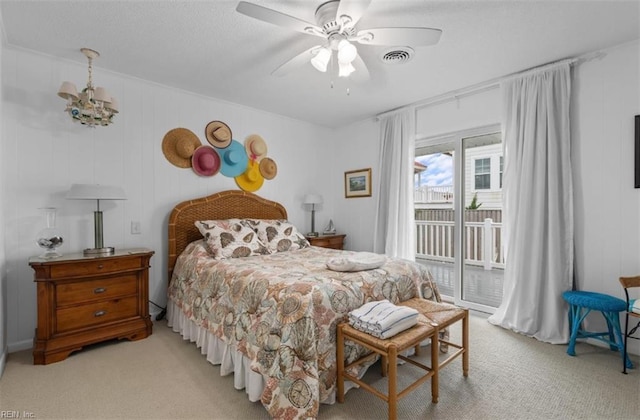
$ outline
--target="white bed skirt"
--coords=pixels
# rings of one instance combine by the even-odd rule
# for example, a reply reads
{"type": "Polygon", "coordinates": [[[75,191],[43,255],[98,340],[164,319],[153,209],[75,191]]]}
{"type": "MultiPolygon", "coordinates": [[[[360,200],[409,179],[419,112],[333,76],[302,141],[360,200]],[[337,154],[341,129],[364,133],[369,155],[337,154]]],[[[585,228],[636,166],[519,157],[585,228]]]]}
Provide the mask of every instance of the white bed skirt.
{"type": "Polygon", "coordinates": [[[251,361],[238,351],[233,344],[228,344],[205,329],[198,326],[184,315],[182,311],[171,300],[167,301],[167,314],[168,326],[172,328],[174,332],[180,333],[184,339],[195,343],[208,362],[214,365],[220,365],[220,373],[222,377],[234,373],[234,387],[239,390],[245,389],[249,400],[253,402],[260,401],[265,384],[265,379],[262,375],[251,370],[250,365],[251,361]]]}
{"type": "MultiPolygon", "coordinates": [[[[225,376],[234,373],[234,387],[238,390],[245,389],[248,399],[252,402],[260,401],[267,378],[260,374],[253,371],[250,367],[251,361],[235,348],[234,344],[229,344],[207,330],[198,326],[183,314],[183,313],[170,299],[167,303],[167,317],[168,325],[173,331],[181,334],[184,340],[189,340],[197,345],[208,362],[214,365],[220,365],[220,375],[225,376]]],[[[346,380],[344,384],[345,393],[359,386],[351,381],[346,380]]],[[[335,393],[331,393],[324,401],[319,402],[323,404],[334,404],[336,400],[335,393]]],[[[358,376],[362,377],[367,369],[363,369],[358,376]]]]}

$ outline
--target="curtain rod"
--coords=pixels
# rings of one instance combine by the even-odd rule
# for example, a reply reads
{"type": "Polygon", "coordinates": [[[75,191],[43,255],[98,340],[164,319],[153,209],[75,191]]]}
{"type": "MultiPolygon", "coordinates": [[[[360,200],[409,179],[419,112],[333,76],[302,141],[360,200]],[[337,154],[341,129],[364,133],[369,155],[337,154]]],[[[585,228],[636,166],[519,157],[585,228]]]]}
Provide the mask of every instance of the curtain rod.
{"type": "Polygon", "coordinates": [[[603,58],[606,54],[600,51],[594,53],[590,53],[577,57],[571,58],[567,58],[544,64],[524,70],[495,78],[466,87],[444,93],[428,99],[419,101],[406,105],[392,109],[376,115],[374,120],[378,121],[382,117],[410,108],[417,108],[435,104],[462,97],[487,91],[499,87],[501,81],[513,77],[524,74],[531,71],[535,71],[565,62],[567,62],[571,65],[578,64],[598,58],[603,58]]]}

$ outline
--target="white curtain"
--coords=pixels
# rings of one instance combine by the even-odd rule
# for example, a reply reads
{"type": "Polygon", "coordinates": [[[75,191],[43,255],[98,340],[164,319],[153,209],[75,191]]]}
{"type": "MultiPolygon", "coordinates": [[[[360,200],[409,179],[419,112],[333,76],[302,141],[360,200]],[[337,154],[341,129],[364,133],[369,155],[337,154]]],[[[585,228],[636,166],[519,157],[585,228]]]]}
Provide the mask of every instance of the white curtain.
{"type": "Polygon", "coordinates": [[[549,343],[567,343],[569,338],[569,331],[567,307],[561,296],[562,292],[572,289],[573,277],[573,198],[570,153],[570,97],[571,83],[569,62],[563,62],[508,79],[500,83],[503,94],[504,160],[503,208],[504,212],[503,223],[506,236],[506,263],[502,304],[490,318],[490,322],[549,343]]]}
{"type": "Polygon", "coordinates": [[[380,129],[380,154],[377,202],[376,220],[374,234],[374,252],[383,253],[389,256],[415,260],[415,232],[413,206],[414,193],[413,180],[415,146],[414,129],[414,110],[410,108],[381,118],[380,129]]]}

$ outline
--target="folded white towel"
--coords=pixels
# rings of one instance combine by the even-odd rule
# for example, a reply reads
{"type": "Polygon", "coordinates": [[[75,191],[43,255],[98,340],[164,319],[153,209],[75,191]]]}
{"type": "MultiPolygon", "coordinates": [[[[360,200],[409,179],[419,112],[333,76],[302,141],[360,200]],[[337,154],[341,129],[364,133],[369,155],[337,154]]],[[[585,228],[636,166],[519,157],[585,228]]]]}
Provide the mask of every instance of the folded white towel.
{"type": "Polygon", "coordinates": [[[398,334],[403,331],[407,330],[417,324],[417,317],[410,319],[405,319],[402,321],[395,324],[390,328],[386,330],[381,332],[378,336],[379,338],[386,339],[398,334]]]}
{"type": "Polygon", "coordinates": [[[331,259],[326,263],[326,267],[334,271],[345,271],[347,272],[368,270],[378,268],[386,262],[386,256],[384,255],[367,252],[359,252],[354,254],[331,259]]]}
{"type": "Polygon", "coordinates": [[[412,308],[394,305],[387,300],[383,300],[368,303],[357,309],[349,312],[349,323],[355,328],[380,338],[387,338],[392,336],[411,327],[417,323],[418,315],[418,311],[412,308]]]}
{"type": "Polygon", "coordinates": [[[365,316],[375,309],[380,306],[383,307],[391,303],[385,299],[386,300],[368,302],[363,305],[359,308],[352,310],[348,315],[357,318],[361,318],[365,316]]]}

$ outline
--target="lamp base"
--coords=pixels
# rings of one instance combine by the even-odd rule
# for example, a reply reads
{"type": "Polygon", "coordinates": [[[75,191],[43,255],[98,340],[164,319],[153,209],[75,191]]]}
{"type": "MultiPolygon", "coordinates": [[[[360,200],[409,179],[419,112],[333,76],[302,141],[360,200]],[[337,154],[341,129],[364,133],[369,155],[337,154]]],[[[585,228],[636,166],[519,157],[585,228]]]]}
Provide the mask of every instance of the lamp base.
{"type": "Polygon", "coordinates": [[[110,255],[114,254],[116,248],[112,247],[104,247],[102,248],[98,248],[86,249],[83,251],[83,255],[86,256],[101,256],[110,255]]]}

